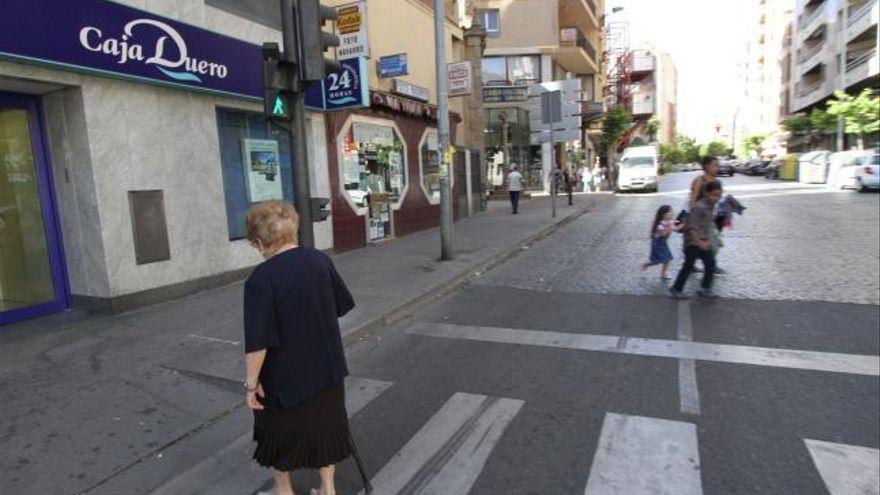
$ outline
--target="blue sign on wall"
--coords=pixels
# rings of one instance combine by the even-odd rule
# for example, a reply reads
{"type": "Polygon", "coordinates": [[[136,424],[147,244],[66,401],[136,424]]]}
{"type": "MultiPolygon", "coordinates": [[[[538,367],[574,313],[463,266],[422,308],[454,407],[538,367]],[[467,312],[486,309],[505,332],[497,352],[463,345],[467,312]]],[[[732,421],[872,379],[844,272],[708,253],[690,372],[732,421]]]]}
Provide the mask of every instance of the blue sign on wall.
{"type": "Polygon", "coordinates": [[[384,78],[396,77],[406,75],[408,74],[407,57],[407,53],[400,53],[402,54],[397,54],[379,57],[378,66],[378,71],[379,77],[384,78]]]}
{"type": "Polygon", "coordinates": [[[366,61],[365,57],[361,57],[338,61],[341,66],[340,70],[330,73],[320,82],[313,83],[306,89],[305,98],[305,106],[311,110],[324,111],[331,111],[349,109],[369,106],[369,82],[366,70],[366,61]]]}
{"type": "Polygon", "coordinates": [[[4,0],[0,20],[0,57],[119,77],[136,79],[173,86],[258,99],[263,97],[262,60],[259,46],[106,0],[4,0]]]}

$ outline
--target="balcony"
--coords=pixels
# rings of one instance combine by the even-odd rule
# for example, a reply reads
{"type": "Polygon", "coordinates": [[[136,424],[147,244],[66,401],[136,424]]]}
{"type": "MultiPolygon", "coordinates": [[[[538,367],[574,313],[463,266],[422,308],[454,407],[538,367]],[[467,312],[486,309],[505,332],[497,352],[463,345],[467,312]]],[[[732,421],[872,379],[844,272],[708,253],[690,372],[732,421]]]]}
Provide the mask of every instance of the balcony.
{"type": "Polygon", "coordinates": [[[873,27],[875,30],[880,18],[880,2],[877,0],[869,0],[860,5],[850,8],[847,26],[847,41],[849,42],[858,37],[863,33],[873,27]]]}
{"type": "Polygon", "coordinates": [[[804,47],[799,53],[797,58],[798,62],[798,73],[802,75],[815,69],[817,65],[823,61],[824,53],[822,50],[823,44],[819,43],[811,47],[804,47]]]}
{"type": "Polygon", "coordinates": [[[880,72],[880,59],[876,49],[870,49],[848,60],[846,67],[846,86],[849,87],[855,84],[860,83],[872,77],[876,77],[880,72]]]}
{"type": "Polygon", "coordinates": [[[652,74],[656,67],[656,63],[655,56],[651,53],[645,50],[636,50],[632,52],[630,69],[631,75],[631,80],[634,82],[638,81],[652,74]]]}
{"type": "Polygon", "coordinates": [[[826,9],[823,1],[821,2],[812,11],[803,13],[801,16],[798,23],[798,28],[804,39],[810,36],[815,30],[815,28],[819,25],[820,21],[824,22],[826,9]]]}
{"type": "Polygon", "coordinates": [[[633,100],[632,107],[632,116],[647,116],[655,113],[655,97],[650,93],[649,95],[636,95],[633,100]]]}
{"type": "Polygon", "coordinates": [[[560,29],[559,38],[559,47],[557,50],[557,62],[568,70],[576,74],[592,74],[598,72],[597,52],[581,30],[576,27],[564,27],[560,29]]]}
{"type": "Polygon", "coordinates": [[[589,30],[596,29],[601,29],[600,18],[601,13],[598,12],[595,0],[560,0],[559,7],[559,19],[561,25],[579,26],[589,30]]]}
{"type": "Polygon", "coordinates": [[[820,89],[825,81],[822,79],[818,79],[810,82],[804,81],[798,82],[796,85],[796,95],[798,98],[802,98],[806,97],[820,89]]]}

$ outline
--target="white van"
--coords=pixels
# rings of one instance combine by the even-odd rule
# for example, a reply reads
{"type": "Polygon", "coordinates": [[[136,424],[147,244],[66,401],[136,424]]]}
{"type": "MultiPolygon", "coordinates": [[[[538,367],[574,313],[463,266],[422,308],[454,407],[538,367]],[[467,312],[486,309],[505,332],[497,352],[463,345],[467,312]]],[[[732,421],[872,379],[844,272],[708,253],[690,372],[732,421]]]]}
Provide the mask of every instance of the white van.
{"type": "Polygon", "coordinates": [[[619,162],[618,171],[617,191],[639,190],[656,192],[658,188],[659,176],[659,168],[656,148],[652,146],[636,146],[626,148],[619,162]]]}

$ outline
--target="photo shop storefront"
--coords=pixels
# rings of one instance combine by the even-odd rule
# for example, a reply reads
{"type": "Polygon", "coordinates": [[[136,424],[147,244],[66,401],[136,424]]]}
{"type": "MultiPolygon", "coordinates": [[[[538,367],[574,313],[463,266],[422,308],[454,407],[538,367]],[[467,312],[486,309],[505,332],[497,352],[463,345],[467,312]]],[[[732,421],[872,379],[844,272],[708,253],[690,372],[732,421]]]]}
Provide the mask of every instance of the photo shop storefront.
{"type": "MultiPolygon", "coordinates": [[[[202,4],[181,21],[104,0],[7,0],[0,22],[0,325],[73,307],[113,312],[148,304],[241,279],[261,259],[245,239],[244,217],[251,203],[269,199],[294,199],[288,133],[266,122],[262,112],[261,41],[279,41],[280,32],[202,4]]],[[[306,129],[314,196],[328,195],[324,116],[310,114],[306,129]]],[[[332,227],[326,222],[316,225],[317,247],[332,248],[332,227]]]]}
{"type": "MultiPolygon", "coordinates": [[[[338,251],[350,250],[437,226],[439,222],[439,187],[440,169],[436,109],[434,105],[384,91],[372,90],[370,94],[370,108],[326,114],[329,179],[332,195],[332,220],[334,249],[338,251]]],[[[456,114],[450,113],[451,142],[455,143],[455,130],[461,118],[456,114]]],[[[453,173],[453,189],[464,188],[466,180],[455,181],[453,173]]],[[[456,217],[466,210],[454,203],[456,217]]],[[[463,170],[464,160],[459,167],[463,170]]]]}

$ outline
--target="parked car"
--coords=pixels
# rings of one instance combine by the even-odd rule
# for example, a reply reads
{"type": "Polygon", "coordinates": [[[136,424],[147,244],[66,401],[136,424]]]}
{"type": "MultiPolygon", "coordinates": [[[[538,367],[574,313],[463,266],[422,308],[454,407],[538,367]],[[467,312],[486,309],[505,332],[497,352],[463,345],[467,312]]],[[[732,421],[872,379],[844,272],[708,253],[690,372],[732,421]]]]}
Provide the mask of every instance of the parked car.
{"type": "MultiPolygon", "coordinates": [[[[870,164],[873,157],[877,156],[877,150],[872,150],[856,151],[852,150],[835,154],[832,156],[837,158],[837,163],[833,160],[829,173],[834,175],[829,178],[829,183],[834,186],[843,189],[862,189],[859,179],[860,174],[866,174],[861,169],[866,165],[870,164]]],[[[870,177],[867,178],[868,183],[872,182],[870,177]]]]}
{"type": "Polygon", "coordinates": [[[777,180],[780,178],[780,174],[783,163],[782,160],[776,159],[771,161],[769,165],[765,168],[764,172],[764,176],[766,179],[777,180]]]}
{"type": "Polygon", "coordinates": [[[747,174],[753,161],[747,160],[741,162],[737,162],[734,166],[735,172],[743,174],[747,174]]]}
{"type": "Polygon", "coordinates": [[[770,165],[771,161],[769,160],[750,160],[743,168],[742,174],[743,173],[754,176],[759,175],[763,175],[767,167],[770,165]]]}
{"type": "Polygon", "coordinates": [[[655,146],[632,146],[625,149],[619,164],[616,191],[623,191],[639,190],[657,192],[659,180],[659,168],[655,146]]]}
{"type": "Polygon", "coordinates": [[[721,159],[719,161],[719,165],[718,176],[728,176],[732,177],[735,173],[734,164],[735,163],[733,160],[729,160],[721,159]]]}
{"type": "Polygon", "coordinates": [[[874,155],[862,157],[856,160],[857,164],[856,179],[860,192],[864,192],[870,189],[880,189],[880,154],[874,154],[874,155]]]}

